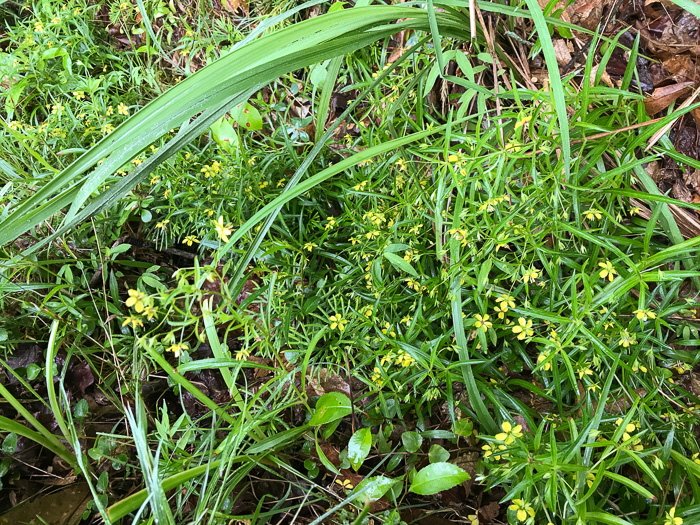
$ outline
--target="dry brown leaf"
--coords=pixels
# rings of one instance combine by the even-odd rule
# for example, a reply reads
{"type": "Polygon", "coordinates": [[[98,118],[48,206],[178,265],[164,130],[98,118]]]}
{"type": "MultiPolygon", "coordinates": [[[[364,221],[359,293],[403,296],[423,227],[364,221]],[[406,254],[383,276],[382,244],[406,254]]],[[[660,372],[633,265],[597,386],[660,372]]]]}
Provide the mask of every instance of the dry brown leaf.
{"type": "Polygon", "coordinates": [[[558,64],[561,66],[565,66],[572,60],[572,56],[570,50],[568,49],[567,42],[563,39],[555,39],[553,42],[553,46],[558,64]]]}
{"type": "Polygon", "coordinates": [[[681,82],[683,83],[674,84],[669,86],[665,86],[655,89],[653,94],[644,101],[646,112],[650,115],[655,114],[667,108],[672,103],[687,92],[692,86],[694,82],[681,82]]]}
{"type": "Polygon", "coordinates": [[[595,30],[600,23],[603,9],[602,0],[582,0],[574,2],[565,9],[568,14],[572,23],[583,27],[590,30],[595,30]]]}
{"type": "Polygon", "coordinates": [[[249,15],[249,6],[246,0],[225,0],[223,3],[223,8],[235,14],[239,9],[244,13],[246,17],[249,15]]]}

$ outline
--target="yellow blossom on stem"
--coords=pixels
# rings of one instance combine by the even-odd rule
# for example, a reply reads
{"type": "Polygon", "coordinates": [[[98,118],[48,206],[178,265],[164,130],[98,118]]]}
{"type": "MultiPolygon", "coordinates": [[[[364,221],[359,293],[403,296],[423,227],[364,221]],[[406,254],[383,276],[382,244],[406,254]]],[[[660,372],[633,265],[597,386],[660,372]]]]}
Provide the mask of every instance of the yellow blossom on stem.
{"type": "Polygon", "coordinates": [[[604,263],[598,263],[598,266],[603,269],[599,272],[599,276],[604,279],[608,278],[611,283],[614,280],[614,276],[618,273],[614,268],[611,262],[609,260],[604,263]]]}
{"type": "Polygon", "coordinates": [[[519,499],[513,499],[512,502],[513,504],[509,506],[509,509],[516,512],[516,516],[518,520],[523,522],[527,520],[528,516],[533,517],[535,516],[535,512],[531,505],[527,502],[523,500],[519,499]]]}
{"type": "Polygon", "coordinates": [[[157,309],[153,306],[151,305],[147,305],[144,309],[142,313],[143,316],[147,318],[149,321],[153,319],[157,313],[157,309]]]}
{"type": "Polygon", "coordinates": [[[309,242],[303,245],[303,250],[305,250],[310,252],[315,248],[319,246],[315,243],[309,242]]]}
{"type": "Polygon", "coordinates": [[[638,309],[633,312],[636,316],[636,318],[642,321],[646,321],[648,319],[655,319],[656,317],[655,313],[650,310],[646,309],[638,309]]]}
{"type": "Polygon", "coordinates": [[[583,212],[583,215],[585,219],[591,220],[595,219],[599,220],[603,217],[600,211],[594,208],[591,208],[583,212]]]}
{"type": "Polygon", "coordinates": [[[374,367],[373,371],[373,375],[371,377],[371,381],[376,385],[379,387],[383,386],[384,382],[382,375],[381,369],[378,367],[374,367]]]}
{"type": "Polygon", "coordinates": [[[170,221],[166,219],[166,220],[159,222],[156,224],[156,228],[162,229],[166,228],[165,227],[170,221]]]}
{"type": "Polygon", "coordinates": [[[181,351],[189,349],[188,348],[188,344],[186,343],[181,343],[183,342],[174,344],[167,348],[167,351],[173,352],[176,358],[180,356],[181,351]]]}
{"type": "Polygon", "coordinates": [[[511,423],[507,421],[504,421],[501,426],[503,432],[495,435],[495,439],[504,442],[506,446],[511,444],[518,438],[522,437],[523,435],[521,431],[523,426],[517,425],[513,427],[511,423]]]}
{"type": "Polygon", "coordinates": [[[131,325],[134,329],[138,327],[142,327],[144,326],[142,321],[139,317],[130,316],[125,318],[124,322],[122,324],[123,328],[125,326],[131,325]]]}
{"type": "Polygon", "coordinates": [[[676,511],[676,507],[672,507],[666,514],[664,525],[682,525],[683,519],[680,517],[675,516],[676,511]]]}
{"type": "Polygon", "coordinates": [[[522,279],[524,283],[534,282],[539,276],[539,272],[535,269],[534,268],[530,268],[523,273],[522,279]]]}
{"type": "Polygon", "coordinates": [[[129,114],[128,106],[127,106],[123,103],[120,102],[117,109],[118,113],[118,114],[126,116],[130,115],[129,114]]]}
{"type": "Polygon", "coordinates": [[[190,236],[186,236],[183,240],[183,243],[187,245],[187,246],[191,246],[195,243],[199,243],[200,241],[193,235],[188,235],[190,236]]]}
{"type": "Polygon", "coordinates": [[[476,314],[475,317],[476,319],[475,326],[477,329],[481,328],[486,333],[488,329],[492,327],[492,323],[488,320],[490,316],[486,314],[484,315],[476,314]]]}
{"type": "Polygon", "coordinates": [[[232,232],[232,225],[229,223],[224,226],[223,216],[219,216],[218,221],[212,221],[216,229],[217,234],[220,240],[221,240],[225,243],[229,241],[229,236],[232,232]]]}
{"type": "Polygon", "coordinates": [[[508,308],[514,308],[515,306],[515,300],[512,296],[505,294],[501,294],[496,300],[497,303],[504,303],[500,306],[505,306],[508,308]]]}
{"type": "Polygon", "coordinates": [[[397,364],[405,368],[409,367],[415,363],[415,359],[411,355],[404,351],[400,351],[398,355],[396,361],[397,364]]]}
{"type": "Polygon", "coordinates": [[[143,312],[145,307],[149,304],[148,296],[143,292],[133,289],[129,289],[128,292],[129,297],[126,301],[126,306],[130,308],[133,307],[137,313],[143,312]]]}
{"type": "Polygon", "coordinates": [[[532,329],[532,320],[526,320],[521,317],[518,320],[518,324],[512,328],[512,332],[517,335],[517,340],[522,340],[527,337],[531,337],[534,333],[532,329]]]}
{"type": "Polygon", "coordinates": [[[330,327],[333,331],[337,328],[341,333],[344,330],[348,322],[347,320],[343,318],[341,314],[336,313],[336,314],[329,317],[330,323],[331,321],[330,327]]]}

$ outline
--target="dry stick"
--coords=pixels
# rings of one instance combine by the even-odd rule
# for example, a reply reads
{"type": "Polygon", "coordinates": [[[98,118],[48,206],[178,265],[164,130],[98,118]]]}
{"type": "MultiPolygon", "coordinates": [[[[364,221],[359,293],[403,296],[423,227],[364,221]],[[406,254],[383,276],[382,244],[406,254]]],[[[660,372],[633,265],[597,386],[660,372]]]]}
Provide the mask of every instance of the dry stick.
{"type": "MultiPolygon", "coordinates": [[[[498,58],[495,52],[492,36],[486,26],[480,9],[477,9],[478,18],[486,39],[490,54],[492,58],[492,70],[494,78],[494,92],[496,104],[496,112],[498,117],[501,116],[501,106],[499,97],[497,69],[496,62],[498,58]]],[[[505,146],[504,130],[503,129],[502,120],[499,118],[497,120],[499,129],[500,131],[501,145],[505,146]]]]}
{"type": "Polygon", "coordinates": [[[469,0],[470,24],[470,35],[472,40],[474,40],[476,35],[476,0],[469,0]]]}
{"type": "MultiPolygon", "coordinates": [[[[652,148],[660,139],[677,121],[679,117],[678,117],[660,129],[652,136],[648,145],[643,152],[645,152],[652,148]]],[[[698,87],[686,101],[685,101],[678,107],[678,111],[682,110],[690,105],[700,93],[700,87],[698,87]]]]}

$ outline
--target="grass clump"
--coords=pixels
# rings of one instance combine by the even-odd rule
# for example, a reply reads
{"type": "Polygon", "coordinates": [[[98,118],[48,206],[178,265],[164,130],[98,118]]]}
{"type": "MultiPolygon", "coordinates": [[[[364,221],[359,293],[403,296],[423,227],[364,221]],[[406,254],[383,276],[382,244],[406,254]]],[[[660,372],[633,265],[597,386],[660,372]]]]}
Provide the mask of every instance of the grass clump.
{"type": "MultiPolygon", "coordinates": [[[[445,13],[406,7],[330,7],[328,14],[261,37],[299,50],[291,63],[273,64],[261,46],[236,46],[249,28],[234,17],[209,23],[195,12],[180,20],[164,3],[135,6],[71,4],[62,10],[47,2],[14,12],[0,57],[7,119],[2,164],[4,181],[1,237],[6,239],[2,277],[4,367],[14,381],[0,392],[12,410],[2,414],[3,450],[11,459],[19,438],[38,442],[66,463],[61,472],[89,479],[93,500],[85,516],[98,512],[106,522],[221,523],[286,516],[309,523],[410,522],[410,507],[469,516],[471,523],[692,523],[699,493],[696,376],[698,238],[682,239],[667,208],[673,199],[639,190],[649,178],[642,166],[667,152],[667,145],[640,156],[639,150],[666,121],[629,128],[646,117],[642,95],[632,89],[633,59],[618,89],[589,84],[595,53],[580,71],[538,90],[522,88],[516,70],[490,68],[506,51],[489,44],[482,27],[467,53],[456,38],[470,22],[468,5],[447,6],[445,13]],[[191,68],[254,48],[244,77],[226,77],[237,92],[195,92],[212,86],[211,67],[189,77],[191,68]],[[120,21],[143,40],[120,49],[99,39],[120,21]],[[30,413],[50,405],[61,440],[30,413]],[[393,56],[389,44],[399,29],[407,34],[404,53],[393,56]],[[36,342],[41,359],[16,365],[36,342]],[[371,27],[369,13],[401,24],[371,27]],[[159,20],[153,36],[142,20],[159,20]],[[321,32],[323,49],[307,44],[321,32]],[[195,50],[196,34],[211,44],[195,50]],[[647,220],[633,198],[651,209],[647,220]],[[191,40],[172,44],[181,31],[191,40]],[[433,105],[436,84],[443,99],[433,105]]],[[[553,74],[551,42],[541,29],[554,21],[532,8],[540,48],[553,74]]],[[[504,4],[483,4],[503,29],[518,13],[504,4]]],[[[24,473],[10,460],[2,463],[3,486],[24,473]]],[[[263,21],[253,37],[284,21],[280,16],[263,21]]],[[[36,468],[48,468],[47,457],[35,457],[36,468]]],[[[316,9],[304,4],[286,18],[316,9]]],[[[673,152],[677,160],[696,167],[695,161],[673,152]]]]}

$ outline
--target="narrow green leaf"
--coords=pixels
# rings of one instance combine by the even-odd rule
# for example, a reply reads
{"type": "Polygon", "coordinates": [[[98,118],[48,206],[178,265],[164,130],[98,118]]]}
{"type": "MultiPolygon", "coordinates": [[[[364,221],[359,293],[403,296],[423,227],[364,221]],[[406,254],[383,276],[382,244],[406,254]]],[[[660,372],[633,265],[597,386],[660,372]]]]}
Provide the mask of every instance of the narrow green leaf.
{"type": "Polygon", "coordinates": [[[368,455],[371,447],[372,440],[372,436],[370,428],[362,428],[355,432],[348,442],[348,459],[352,467],[357,472],[368,455]]]}

